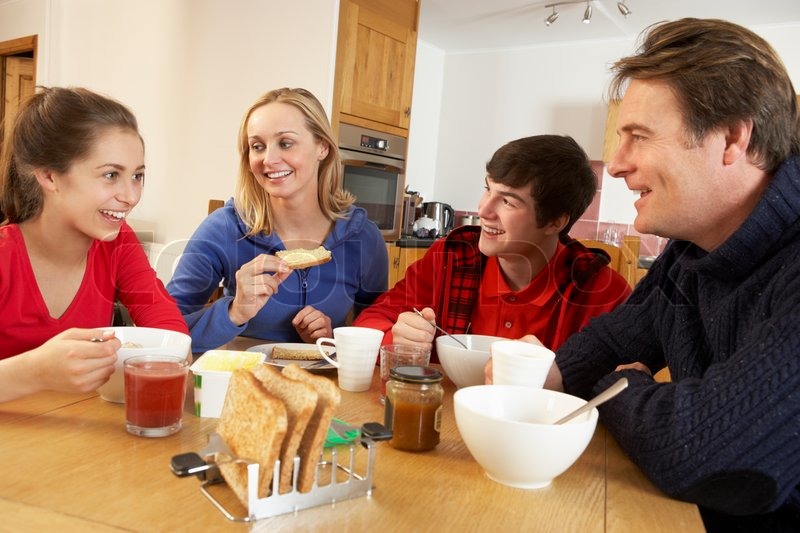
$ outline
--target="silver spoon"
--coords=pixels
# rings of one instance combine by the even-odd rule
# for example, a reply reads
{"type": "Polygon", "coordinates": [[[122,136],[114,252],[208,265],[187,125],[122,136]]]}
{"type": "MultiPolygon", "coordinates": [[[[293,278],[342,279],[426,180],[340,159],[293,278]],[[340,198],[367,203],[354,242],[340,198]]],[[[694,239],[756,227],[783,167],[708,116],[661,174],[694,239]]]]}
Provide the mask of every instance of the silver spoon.
{"type": "Polygon", "coordinates": [[[626,377],[621,378],[610,387],[593,398],[579,408],[568,414],[554,423],[556,425],[564,424],[566,422],[579,415],[589,411],[593,408],[607,401],[617,395],[628,386],[628,381],[626,377]]]}
{"type": "MultiPolygon", "coordinates": [[[[450,337],[464,348],[469,349],[464,343],[440,327],[432,320],[424,319],[427,321],[439,331],[445,335],[450,337]]],[[[423,314],[415,308],[412,310],[421,317],[425,318],[423,314]]]]}

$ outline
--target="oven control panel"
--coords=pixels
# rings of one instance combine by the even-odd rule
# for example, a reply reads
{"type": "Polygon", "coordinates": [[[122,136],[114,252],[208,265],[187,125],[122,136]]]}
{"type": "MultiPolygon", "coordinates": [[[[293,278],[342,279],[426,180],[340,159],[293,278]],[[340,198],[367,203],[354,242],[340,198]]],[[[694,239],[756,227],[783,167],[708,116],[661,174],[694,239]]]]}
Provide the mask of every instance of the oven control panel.
{"type": "Polygon", "coordinates": [[[360,144],[363,147],[385,151],[389,148],[388,140],[370,136],[366,135],[361,135],[361,139],[360,144]]]}
{"type": "Polygon", "coordinates": [[[407,145],[407,139],[393,134],[347,124],[342,122],[339,126],[339,134],[338,145],[340,149],[372,154],[383,157],[389,157],[393,159],[405,160],[407,145]]]}

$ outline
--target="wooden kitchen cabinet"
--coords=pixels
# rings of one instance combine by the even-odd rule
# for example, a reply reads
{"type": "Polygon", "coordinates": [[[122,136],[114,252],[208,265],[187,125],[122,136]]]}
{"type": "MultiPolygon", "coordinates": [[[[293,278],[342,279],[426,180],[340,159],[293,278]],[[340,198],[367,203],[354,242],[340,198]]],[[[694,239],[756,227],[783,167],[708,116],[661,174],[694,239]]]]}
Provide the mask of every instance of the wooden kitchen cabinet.
{"type": "Polygon", "coordinates": [[[407,267],[422,257],[428,249],[424,247],[417,248],[413,247],[399,247],[392,243],[387,243],[387,248],[389,259],[389,275],[388,288],[391,289],[400,280],[404,278],[407,267]]]}
{"type": "Polygon", "coordinates": [[[604,139],[603,156],[602,158],[603,162],[608,163],[619,145],[619,137],[616,132],[619,110],[619,106],[620,102],[617,100],[613,100],[609,103],[605,128],[604,139]]]}
{"type": "Polygon", "coordinates": [[[419,0],[341,0],[340,9],[332,120],[336,124],[343,122],[407,137],[410,119],[419,12],[419,0]]]}

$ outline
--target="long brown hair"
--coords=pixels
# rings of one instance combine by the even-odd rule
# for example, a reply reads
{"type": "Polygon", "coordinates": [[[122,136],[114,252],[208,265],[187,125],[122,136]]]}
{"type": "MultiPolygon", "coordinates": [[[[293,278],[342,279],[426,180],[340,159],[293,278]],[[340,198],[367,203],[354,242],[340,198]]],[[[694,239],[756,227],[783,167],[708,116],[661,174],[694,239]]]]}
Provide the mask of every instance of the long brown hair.
{"type": "Polygon", "coordinates": [[[34,169],[47,169],[60,173],[66,173],[74,162],[88,156],[95,141],[110,128],[117,128],[134,132],[139,136],[137,120],[131,111],[121,103],[83,88],[39,87],[37,92],[24,102],[15,119],[11,135],[5,140],[0,158],[0,210],[5,218],[5,223],[20,223],[39,214],[43,206],[43,193],[34,174],[34,169]]]}
{"type": "Polygon", "coordinates": [[[613,99],[620,99],[629,79],[656,79],[668,82],[681,106],[688,140],[693,144],[701,143],[706,134],[721,126],[752,120],[753,130],[747,152],[753,163],[766,172],[773,173],[786,158],[793,154],[800,154],[800,125],[795,92],[785,67],[777,54],[766,41],[748,29],[723,20],[686,18],[676,21],[656,24],[645,30],[643,42],[636,54],[619,60],[612,65],[614,75],[608,95],[613,99]]]}
{"type": "Polygon", "coordinates": [[[259,98],[246,112],[241,123],[238,140],[240,157],[240,165],[234,200],[237,212],[249,229],[248,235],[271,232],[273,224],[268,194],[258,182],[250,169],[247,125],[250,117],[254,110],[271,103],[282,103],[291,105],[300,111],[305,119],[305,125],[318,141],[328,145],[328,155],[320,162],[318,180],[318,201],[323,213],[331,220],[344,218],[347,209],[354,201],[354,197],[342,188],[343,178],[343,170],[337,144],[334,139],[329,121],[321,104],[311,92],[301,88],[281,88],[270,91],[259,98]]]}

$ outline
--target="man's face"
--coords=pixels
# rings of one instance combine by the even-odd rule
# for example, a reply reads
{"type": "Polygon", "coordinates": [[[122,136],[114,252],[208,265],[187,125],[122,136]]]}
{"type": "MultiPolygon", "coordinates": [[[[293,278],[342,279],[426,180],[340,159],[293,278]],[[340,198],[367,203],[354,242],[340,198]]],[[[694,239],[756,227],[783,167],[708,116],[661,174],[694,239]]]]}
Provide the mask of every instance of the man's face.
{"type": "Polygon", "coordinates": [[[700,143],[692,143],[687,134],[678,100],[665,82],[652,80],[633,80],[621,103],[618,124],[620,144],[608,166],[609,174],[624,179],[628,188],[638,193],[639,197],[634,204],[638,214],[633,224],[638,232],[654,234],[669,238],[693,241],[705,249],[712,249],[731,233],[729,219],[738,199],[734,184],[726,177],[723,159],[726,145],[725,131],[710,132],[700,143]]]}
{"type": "Polygon", "coordinates": [[[493,181],[490,176],[486,177],[485,191],[479,203],[479,214],[481,221],[481,234],[479,242],[480,251],[486,256],[504,256],[509,259],[518,256],[530,257],[541,256],[542,249],[548,250],[554,247],[557,241],[559,228],[555,228],[549,224],[541,228],[537,225],[535,207],[530,185],[514,188],[493,181]]]}

